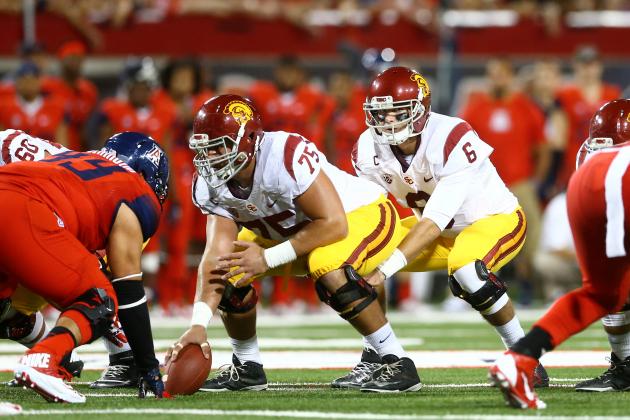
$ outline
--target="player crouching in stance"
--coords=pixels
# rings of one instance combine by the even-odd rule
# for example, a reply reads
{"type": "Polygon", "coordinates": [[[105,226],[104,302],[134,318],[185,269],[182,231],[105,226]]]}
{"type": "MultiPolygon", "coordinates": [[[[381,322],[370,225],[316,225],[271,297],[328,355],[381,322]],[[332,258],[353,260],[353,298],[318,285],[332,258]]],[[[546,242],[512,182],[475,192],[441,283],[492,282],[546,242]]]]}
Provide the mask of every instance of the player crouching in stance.
{"type": "Polygon", "coordinates": [[[489,373],[491,380],[500,387],[508,404],[517,408],[545,408],[545,404],[532,389],[532,370],[544,352],[550,351],[600,318],[621,310],[630,293],[630,261],[628,257],[630,220],[630,100],[614,100],[601,107],[592,118],[589,129],[589,136],[578,153],[576,162],[578,169],[571,178],[567,192],[567,202],[568,214],[582,276],[582,287],[572,291],[557,300],[544,316],[535,323],[530,332],[495,362],[489,373]]]}
{"type": "MultiPolygon", "coordinates": [[[[382,282],[398,271],[420,272],[448,269],[450,290],[471,305],[494,327],[507,347],[515,343],[524,333],[506,291],[508,286],[493,273],[517,256],[525,241],[526,218],[516,199],[501,180],[489,158],[493,149],[481,140],[465,121],[431,111],[431,94],[429,85],[419,72],[403,67],[393,67],[379,74],[370,85],[364,107],[368,128],[360,137],[353,152],[353,163],[358,176],[379,184],[396,198],[401,205],[412,209],[416,215],[402,220],[406,235],[388,259],[366,277],[369,283],[382,289],[382,282]]],[[[356,388],[369,379],[369,373],[381,365],[368,343],[364,343],[363,359],[351,372],[331,383],[334,388],[356,388]]],[[[549,380],[541,365],[538,370],[539,385],[546,386],[549,380]]]]}
{"type": "Polygon", "coordinates": [[[206,327],[214,312],[219,308],[233,347],[233,365],[203,386],[201,391],[258,390],[267,389],[267,381],[263,370],[256,337],[256,292],[250,283],[257,277],[290,262],[294,274],[309,275],[314,281],[319,297],[353,325],[372,345],[387,364],[374,387],[361,388],[365,391],[395,392],[420,390],[421,383],[413,361],[407,357],[378,304],[374,290],[361,276],[374,269],[395,247],[401,237],[402,230],[394,207],[374,184],[350,175],[331,165],[314,145],[299,135],[285,132],[263,132],[260,116],[248,99],[235,95],[221,95],[208,100],[196,115],[190,145],[197,153],[194,161],[199,177],[195,182],[194,199],[197,206],[208,215],[206,248],[199,268],[197,291],[191,325],[166,356],[175,358],[182,347],[190,343],[200,344],[208,353],[206,327]]]}
{"type": "Polygon", "coordinates": [[[150,138],[138,133],[122,133],[110,138],[102,150],[84,153],[68,151],[37,162],[20,162],[0,168],[0,210],[6,219],[0,231],[0,298],[10,296],[18,284],[42,297],[62,311],[54,328],[22,357],[15,369],[15,378],[21,384],[36,391],[49,401],[80,403],[85,402],[85,397],[63,382],[70,375],[59,363],[76,347],[112,333],[113,319],[117,312],[125,329],[141,375],[140,395],[144,396],[148,389],[161,398],[163,386],[153,347],[148,310],[141,280],[140,259],[143,242],[153,235],[158,226],[162,205],[167,196],[168,162],[161,148],[150,138]],[[92,252],[106,248],[110,267],[114,278],[111,283],[101,271],[99,261],[92,252]]]}

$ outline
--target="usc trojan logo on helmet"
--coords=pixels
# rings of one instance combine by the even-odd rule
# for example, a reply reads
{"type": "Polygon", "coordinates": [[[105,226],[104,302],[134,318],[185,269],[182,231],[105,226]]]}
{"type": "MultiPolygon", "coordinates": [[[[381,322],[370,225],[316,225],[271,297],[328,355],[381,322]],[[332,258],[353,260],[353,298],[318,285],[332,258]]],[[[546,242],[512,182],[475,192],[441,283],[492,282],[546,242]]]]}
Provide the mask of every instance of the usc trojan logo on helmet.
{"type": "Polygon", "coordinates": [[[417,73],[413,73],[410,78],[411,78],[411,80],[416,82],[418,86],[422,91],[424,97],[425,97],[430,94],[430,88],[428,83],[421,75],[417,73]]]}
{"type": "Polygon", "coordinates": [[[249,105],[242,101],[235,100],[228,103],[225,107],[223,113],[226,114],[231,114],[234,119],[241,125],[245,125],[249,121],[253,119],[253,112],[249,105]]]}
{"type": "Polygon", "coordinates": [[[630,113],[629,113],[626,118],[626,121],[629,122],[630,122],[630,113]]]}

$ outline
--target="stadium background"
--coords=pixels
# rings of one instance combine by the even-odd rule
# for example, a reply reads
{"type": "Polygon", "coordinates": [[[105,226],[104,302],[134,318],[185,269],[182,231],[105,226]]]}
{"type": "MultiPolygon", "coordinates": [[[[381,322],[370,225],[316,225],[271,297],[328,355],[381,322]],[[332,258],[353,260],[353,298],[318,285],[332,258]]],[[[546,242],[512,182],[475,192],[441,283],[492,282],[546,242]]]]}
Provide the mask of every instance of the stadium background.
{"type": "MultiPolygon", "coordinates": [[[[534,221],[548,208],[547,204],[563,189],[576,144],[585,137],[585,122],[607,96],[618,97],[630,83],[629,61],[630,2],[621,0],[600,1],[402,0],[122,0],[100,1],[81,0],[15,1],[0,1],[0,75],[0,127],[19,128],[84,149],[97,148],[114,128],[147,129],[158,141],[170,144],[177,192],[165,214],[161,236],[149,248],[144,272],[157,271],[147,279],[157,312],[186,316],[194,288],[195,266],[203,245],[204,221],[190,202],[191,155],[186,146],[192,116],[203,100],[217,93],[234,92],[250,96],[261,110],[267,129],[297,131],[313,140],[337,165],[352,172],[349,158],[353,142],[364,128],[361,107],[368,78],[389,65],[402,64],[417,68],[432,84],[433,111],[466,117],[477,131],[498,151],[492,157],[501,174],[521,199],[531,201],[529,218],[534,221]],[[144,83],[152,91],[145,107],[128,107],[127,91],[132,82],[144,83]],[[601,96],[598,77],[576,75],[578,65],[603,65],[601,96]],[[62,63],[80,70],[81,83],[63,81],[62,63]],[[17,88],[20,79],[26,79],[27,101],[17,88]],[[508,91],[502,98],[493,96],[501,88],[508,91]],[[52,120],[42,127],[40,113],[52,120]],[[41,98],[47,106],[32,105],[41,98]],[[184,75],[173,77],[181,66],[184,75]]],[[[568,244],[558,244],[560,232],[542,230],[542,250],[535,227],[531,231],[528,254],[503,272],[522,306],[541,305],[580,281],[568,244]]],[[[448,299],[443,274],[431,275],[401,275],[391,284],[391,305],[407,311],[445,300],[445,309],[460,309],[459,301],[448,299]]],[[[276,313],[317,312],[322,310],[309,284],[285,277],[260,281],[264,305],[276,313]]],[[[549,227],[559,225],[557,210],[547,217],[549,227]]]]}

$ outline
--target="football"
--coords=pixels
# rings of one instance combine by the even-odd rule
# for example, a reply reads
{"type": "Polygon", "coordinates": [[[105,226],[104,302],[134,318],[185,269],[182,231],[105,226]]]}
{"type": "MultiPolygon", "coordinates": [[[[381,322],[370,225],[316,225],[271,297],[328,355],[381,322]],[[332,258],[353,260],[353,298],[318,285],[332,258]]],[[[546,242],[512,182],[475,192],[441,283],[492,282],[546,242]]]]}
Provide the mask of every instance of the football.
{"type": "Polygon", "coordinates": [[[168,362],[166,366],[163,378],[165,385],[165,390],[172,395],[190,395],[194,393],[201,387],[208,376],[211,369],[212,355],[207,360],[203,355],[201,347],[196,344],[189,344],[180,350],[177,360],[168,362]]]}

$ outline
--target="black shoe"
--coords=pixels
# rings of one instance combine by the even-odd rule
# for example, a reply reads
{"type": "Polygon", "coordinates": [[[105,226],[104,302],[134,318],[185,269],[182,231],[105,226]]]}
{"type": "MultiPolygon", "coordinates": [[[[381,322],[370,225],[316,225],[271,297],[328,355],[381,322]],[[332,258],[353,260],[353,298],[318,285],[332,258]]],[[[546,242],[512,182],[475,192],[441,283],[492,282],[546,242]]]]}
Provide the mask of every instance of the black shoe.
{"type": "Polygon", "coordinates": [[[71,361],[71,357],[72,353],[68,353],[61,361],[59,366],[63,368],[74,378],[80,377],[84,366],[84,361],[80,360],[71,361]]]}
{"type": "Polygon", "coordinates": [[[122,388],[136,388],[138,385],[138,374],[133,357],[132,350],[113,355],[110,355],[110,364],[102,373],[99,379],[90,384],[90,388],[95,389],[122,388]]]}
{"type": "Polygon", "coordinates": [[[394,355],[385,355],[382,359],[383,365],[375,370],[370,380],[362,385],[360,390],[364,392],[406,392],[417,391],[421,389],[422,385],[413,361],[407,357],[399,358],[394,355]]]}
{"type": "Polygon", "coordinates": [[[225,365],[220,368],[216,376],[212,379],[208,380],[200,387],[199,391],[204,392],[243,391],[260,391],[268,389],[267,379],[262,365],[252,361],[247,361],[242,364],[234,354],[232,358],[233,365],[225,365]]]}
{"type": "Polygon", "coordinates": [[[549,377],[546,370],[543,365],[539,363],[534,372],[534,388],[544,388],[549,387],[549,377]]]}
{"type": "Polygon", "coordinates": [[[598,377],[578,383],[575,387],[575,391],[588,392],[610,392],[630,390],[630,357],[628,357],[622,361],[612,352],[610,360],[609,358],[610,366],[608,370],[598,377]]]}
{"type": "Polygon", "coordinates": [[[363,351],[360,362],[346,375],[336,379],[331,382],[331,388],[340,389],[360,388],[362,385],[370,380],[374,371],[382,365],[380,357],[376,351],[368,348],[364,348],[363,351]]]}

